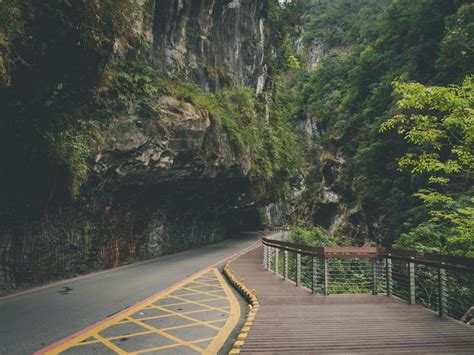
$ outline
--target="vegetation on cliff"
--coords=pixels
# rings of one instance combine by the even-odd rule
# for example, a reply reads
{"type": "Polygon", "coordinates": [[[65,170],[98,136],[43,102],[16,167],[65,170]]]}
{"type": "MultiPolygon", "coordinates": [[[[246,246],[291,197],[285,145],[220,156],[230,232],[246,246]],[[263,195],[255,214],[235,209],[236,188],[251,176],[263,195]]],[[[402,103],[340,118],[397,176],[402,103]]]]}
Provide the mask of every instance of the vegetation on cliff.
{"type": "Polygon", "coordinates": [[[144,39],[136,23],[142,15],[142,10],[134,1],[126,0],[115,1],[105,0],[98,2],[81,1],[73,2],[59,1],[38,2],[27,0],[4,0],[0,7],[0,102],[3,112],[0,129],[2,149],[1,158],[4,163],[2,178],[5,195],[10,196],[5,203],[44,202],[53,199],[63,199],[66,194],[77,197],[81,184],[87,180],[89,159],[101,146],[101,126],[131,103],[142,101],[142,91],[149,89],[137,80],[136,63],[143,59],[144,39]],[[124,65],[122,60],[126,55],[132,58],[124,65]]]}
{"type": "MultiPolygon", "coordinates": [[[[311,183],[304,199],[306,205],[313,209],[320,205],[318,192],[323,181],[323,156],[344,156],[344,162],[337,187],[349,207],[362,206],[367,224],[377,226],[366,238],[389,244],[401,237],[396,245],[411,248],[471,255],[474,237],[472,225],[472,177],[468,174],[472,169],[472,79],[466,77],[474,72],[474,5],[467,1],[425,0],[421,1],[393,0],[366,2],[343,0],[323,1],[316,2],[294,1],[291,9],[298,12],[302,20],[299,36],[309,48],[316,42],[323,43],[324,51],[314,71],[309,71],[302,66],[284,98],[295,121],[302,120],[309,114],[314,120],[320,133],[315,143],[318,147],[314,167],[308,179],[311,183]],[[394,130],[380,129],[399,124],[399,134],[394,130]],[[397,115],[402,110],[404,116],[397,115]]],[[[308,61],[304,52],[296,55],[300,62],[308,61]]]]}
{"type": "MultiPolygon", "coordinates": [[[[312,1],[296,0],[281,5],[277,0],[268,0],[266,35],[272,47],[265,70],[268,80],[263,94],[256,95],[254,88],[228,86],[209,93],[186,81],[178,72],[172,77],[159,76],[149,57],[150,45],[144,27],[149,26],[150,9],[131,0],[63,1],[2,0],[0,8],[0,104],[3,110],[0,124],[1,194],[7,197],[1,207],[43,206],[79,197],[90,174],[91,158],[103,148],[103,130],[116,118],[127,115],[143,118],[158,116],[157,97],[168,95],[198,107],[208,114],[217,127],[215,140],[227,136],[240,163],[251,162],[249,177],[257,197],[283,198],[295,173],[304,169],[308,188],[296,213],[306,217],[308,226],[319,222],[310,214],[320,206],[327,163],[336,160],[342,167],[334,179],[340,204],[362,211],[369,231],[358,243],[371,239],[381,243],[441,252],[473,255],[473,209],[472,170],[473,122],[474,4],[464,0],[387,0],[373,1],[327,0],[312,1]],[[304,153],[296,129],[310,116],[318,131],[304,153]]],[[[314,244],[321,240],[331,243],[340,241],[347,231],[341,230],[334,239],[327,237],[318,226],[305,231],[299,223],[298,232],[314,244]]],[[[249,48],[257,44],[247,40],[249,48]]]]}
{"type": "Polygon", "coordinates": [[[148,8],[137,4],[134,0],[111,0],[67,2],[61,1],[36,2],[29,0],[4,0],[0,9],[0,103],[5,109],[0,128],[2,145],[2,160],[7,168],[2,176],[3,186],[27,186],[22,192],[12,198],[22,205],[25,199],[42,204],[80,196],[80,188],[88,180],[91,157],[99,152],[103,144],[102,130],[115,118],[121,115],[135,115],[147,117],[159,114],[155,106],[157,95],[172,95],[201,107],[210,112],[216,123],[222,127],[221,132],[228,135],[239,157],[253,161],[250,177],[259,193],[283,197],[297,165],[297,149],[286,149],[297,146],[296,135],[280,106],[271,100],[256,96],[251,88],[227,88],[214,93],[205,93],[179,77],[161,78],[150,65],[149,50],[150,46],[145,35],[145,28],[148,8]],[[30,181],[32,173],[36,174],[34,181],[30,181]],[[15,177],[21,176],[22,183],[15,177]]]}

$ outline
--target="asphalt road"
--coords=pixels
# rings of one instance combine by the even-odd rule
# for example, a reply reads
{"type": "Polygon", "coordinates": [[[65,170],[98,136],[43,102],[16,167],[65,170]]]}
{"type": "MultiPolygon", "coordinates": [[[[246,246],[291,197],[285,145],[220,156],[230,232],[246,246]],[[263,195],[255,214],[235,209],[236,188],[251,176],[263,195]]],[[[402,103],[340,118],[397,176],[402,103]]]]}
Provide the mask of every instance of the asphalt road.
{"type": "Polygon", "coordinates": [[[73,280],[26,294],[0,300],[0,354],[30,354],[132,305],[164,289],[198,271],[225,258],[255,242],[259,235],[255,233],[246,233],[217,244],[162,257],[124,267],[77,280],[73,280]]]}

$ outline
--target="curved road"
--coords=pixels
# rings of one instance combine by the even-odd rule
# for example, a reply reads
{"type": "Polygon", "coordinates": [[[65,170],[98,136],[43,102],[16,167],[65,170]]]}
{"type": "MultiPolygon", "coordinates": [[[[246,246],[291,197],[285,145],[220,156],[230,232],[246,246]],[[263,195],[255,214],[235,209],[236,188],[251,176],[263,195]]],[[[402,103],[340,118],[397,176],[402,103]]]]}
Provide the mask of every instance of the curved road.
{"type": "Polygon", "coordinates": [[[30,354],[130,306],[164,289],[198,271],[221,260],[250,245],[258,239],[259,233],[245,233],[217,244],[161,257],[112,270],[65,282],[24,294],[0,300],[0,354],[30,354]]]}

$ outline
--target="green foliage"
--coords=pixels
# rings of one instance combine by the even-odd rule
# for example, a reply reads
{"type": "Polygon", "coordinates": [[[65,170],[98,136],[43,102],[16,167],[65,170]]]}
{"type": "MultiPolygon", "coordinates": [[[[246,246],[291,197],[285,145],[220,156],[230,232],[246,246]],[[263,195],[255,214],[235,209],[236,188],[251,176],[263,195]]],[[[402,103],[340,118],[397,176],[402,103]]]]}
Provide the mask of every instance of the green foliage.
{"type": "Polygon", "coordinates": [[[454,82],[458,83],[462,81],[466,73],[472,72],[472,68],[474,61],[474,4],[465,4],[459,8],[455,15],[450,16],[446,19],[447,23],[446,33],[440,45],[440,55],[436,63],[439,69],[438,80],[444,83],[454,82]]]}
{"type": "Polygon", "coordinates": [[[295,52],[293,46],[293,41],[300,33],[301,16],[304,10],[304,1],[299,0],[288,2],[282,4],[277,0],[269,0],[268,7],[267,18],[275,46],[275,52],[270,61],[269,70],[271,75],[280,73],[285,70],[292,68],[298,60],[295,56],[295,52]]]}
{"type": "MultiPolygon", "coordinates": [[[[311,73],[302,73],[294,85],[287,90],[291,93],[285,95],[292,119],[299,120],[305,111],[312,116],[321,133],[317,143],[327,152],[340,154],[345,158],[339,186],[347,204],[362,206],[370,218],[383,218],[383,229],[379,229],[377,239],[388,245],[403,233],[408,233],[418,225],[425,222],[428,211],[413,194],[421,188],[427,188],[424,176],[400,170],[397,162],[398,158],[414,152],[412,146],[394,131],[379,132],[380,125],[395,115],[397,97],[391,82],[397,81],[417,81],[422,83],[455,82],[472,72],[474,68],[464,61],[461,51],[472,46],[471,31],[471,4],[463,6],[463,1],[427,0],[417,1],[397,0],[358,2],[342,0],[326,1],[321,0],[306,7],[303,22],[305,43],[310,44],[316,39],[323,42],[328,48],[328,54],[311,73]]],[[[308,204],[317,206],[318,189],[323,175],[324,165],[317,156],[313,161],[317,162],[308,180],[314,180],[307,197],[314,200],[308,204]]],[[[445,169],[464,169],[452,164],[449,155],[468,158],[466,144],[448,151],[444,145],[439,153],[445,169]]],[[[464,191],[467,183],[456,177],[456,189],[464,191]]],[[[438,184],[443,182],[438,173],[431,181],[438,184]]],[[[424,164],[430,165],[430,156],[425,156],[424,164]]],[[[433,111],[428,114],[438,117],[438,113],[433,111]]],[[[472,53],[466,49],[466,58],[472,53]]]]}
{"type": "Polygon", "coordinates": [[[116,115],[124,113],[129,114],[136,114],[145,117],[151,116],[157,113],[156,107],[153,102],[157,95],[160,89],[161,82],[153,69],[139,58],[137,58],[125,64],[115,64],[108,66],[105,71],[101,85],[96,88],[94,92],[98,119],[103,122],[107,122],[116,115]]]}
{"type": "Polygon", "coordinates": [[[396,128],[398,133],[415,148],[399,159],[399,168],[410,169],[411,174],[426,176],[428,187],[420,188],[415,195],[421,199],[429,212],[430,220],[422,223],[409,233],[403,235],[399,243],[405,246],[410,243],[421,249],[433,248],[437,251],[469,255],[474,256],[474,201],[471,172],[474,168],[474,84],[473,77],[467,77],[461,86],[439,87],[428,87],[415,83],[408,84],[394,83],[395,91],[400,97],[397,103],[398,108],[408,113],[399,114],[388,120],[381,127],[382,131],[396,128]],[[442,230],[444,233],[435,233],[442,230]]]}
{"type": "Polygon", "coordinates": [[[257,189],[263,189],[262,193],[269,193],[283,199],[288,189],[288,182],[295,173],[300,163],[297,139],[294,129],[282,111],[282,107],[276,104],[269,105],[269,122],[264,121],[266,105],[262,98],[254,96],[252,89],[245,87],[239,87],[231,89],[222,89],[212,93],[202,93],[196,85],[175,80],[160,80],[160,93],[170,95],[199,106],[210,112],[213,119],[227,134],[239,158],[244,159],[250,158],[252,162],[251,177],[257,185],[257,189]]]}
{"type": "Polygon", "coordinates": [[[417,152],[405,154],[399,161],[400,168],[410,168],[412,174],[430,174],[430,182],[436,184],[447,185],[452,175],[467,180],[473,179],[470,174],[474,167],[474,77],[467,77],[462,86],[440,87],[426,87],[420,84],[411,84],[395,83],[395,93],[401,97],[397,103],[398,109],[409,110],[409,114],[399,114],[390,119],[381,126],[382,131],[396,127],[399,134],[403,136],[406,141],[420,148],[417,152]]]}
{"type": "Polygon", "coordinates": [[[14,170],[5,176],[31,175],[37,165],[42,167],[36,185],[32,187],[32,194],[51,189],[50,197],[55,194],[64,195],[65,191],[54,191],[63,187],[61,183],[56,184],[57,176],[69,176],[69,194],[77,198],[80,186],[87,180],[90,155],[101,143],[100,130],[110,119],[119,114],[132,111],[142,115],[148,115],[154,112],[150,99],[156,91],[149,68],[143,64],[143,56],[146,43],[139,27],[142,8],[133,0],[62,1],[3,0],[0,9],[0,95],[0,104],[4,109],[4,118],[0,123],[0,141],[15,152],[33,151],[29,156],[32,161],[3,152],[2,158],[8,168],[14,170]],[[14,161],[23,161],[22,166],[14,161]]]}
{"type": "Polygon", "coordinates": [[[85,121],[79,120],[75,126],[62,131],[55,134],[51,133],[46,133],[45,138],[50,149],[51,158],[69,171],[69,189],[73,198],[78,197],[80,186],[88,179],[89,165],[89,160],[92,154],[98,151],[103,143],[103,138],[100,131],[100,124],[96,121],[85,121]]]}
{"type": "Polygon", "coordinates": [[[291,226],[291,242],[303,245],[306,245],[318,247],[333,247],[337,245],[337,241],[335,237],[329,235],[327,230],[320,226],[316,226],[308,227],[303,221],[299,220],[291,226]]]}
{"type": "Polygon", "coordinates": [[[306,29],[304,35],[305,43],[310,44],[315,37],[324,41],[324,43],[333,48],[344,46],[352,46],[364,39],[373,38],[375,30],[372,20],[386,5],[388,1],[384,0],[374,1],[369,4],[363,1],[341,0],[320,0],[307,6],[305,14],[306,29]]]}
{"type": "Polygon", "coordinates": [[[16,56],[11,42],[11,38],[20,35],[23,31],[23,26],[24,22],[21,18],[21,12],[19,6],[15,1],[7,0],[8,1],[3,1],[0,7],[0,88],[9,86],[11,81],[10,72],[12,64],[15,62],[16,56]]]}

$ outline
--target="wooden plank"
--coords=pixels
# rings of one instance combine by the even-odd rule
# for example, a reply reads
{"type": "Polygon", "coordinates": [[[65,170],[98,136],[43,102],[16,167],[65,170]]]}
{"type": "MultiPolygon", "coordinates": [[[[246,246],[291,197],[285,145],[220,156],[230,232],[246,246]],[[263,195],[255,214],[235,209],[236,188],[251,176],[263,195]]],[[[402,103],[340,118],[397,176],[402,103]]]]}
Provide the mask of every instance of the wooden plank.
{"type": "Polygon", "coordinates": [[[261,305],[241,352],[249,354],[271,353],[276,354],[297,353],[304,354],[315,353],[319,354],[332,353],[457,353],[474,354],[474,329],[451,319],[442,319],[420,305],[409,305],[404,301],[384,295],[357,294],[353,295],[346,294],[325,296],[321,295],[312,295],[309,290],[295,286],[294,282],[286,281],[279,276],[264,270],[261,261],[262,250],[259,248],[233,261],[232,268],[236,275],[245,279],[247,287],[257,290],[257,296],[261,305]]]}

